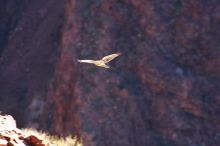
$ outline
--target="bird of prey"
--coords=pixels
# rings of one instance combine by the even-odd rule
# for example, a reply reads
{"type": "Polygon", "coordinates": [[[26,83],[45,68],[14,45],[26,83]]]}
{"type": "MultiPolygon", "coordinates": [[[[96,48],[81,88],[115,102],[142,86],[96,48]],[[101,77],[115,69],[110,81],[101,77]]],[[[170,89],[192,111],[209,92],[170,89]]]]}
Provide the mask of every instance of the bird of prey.
{"type": "Polygon", "coordinates": [[[109,62],[120,55],[122,54],[120,53],[116,53],[114,54],[108,55],[104,57],[100,60],[78,60],[78,62],[83,63],[88,63],[93,64],[100,67],[107,68],[111,68],[107,65],[105,64],[109,62]]]}

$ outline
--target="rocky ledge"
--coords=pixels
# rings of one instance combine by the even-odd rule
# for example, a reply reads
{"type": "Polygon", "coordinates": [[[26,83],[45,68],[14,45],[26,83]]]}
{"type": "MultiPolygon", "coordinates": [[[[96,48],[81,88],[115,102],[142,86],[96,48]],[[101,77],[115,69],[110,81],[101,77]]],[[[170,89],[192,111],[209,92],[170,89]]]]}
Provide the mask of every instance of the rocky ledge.
{"type": "Polygon", "coordinates": [[[8,115],[0,115],[0,146],[52,146],[52,145],[48,143],[49,144],[44,144],[42,140],[33,135],[25,135],[21,130],[16,127],[16,122],[12,116],[8,115]]]}

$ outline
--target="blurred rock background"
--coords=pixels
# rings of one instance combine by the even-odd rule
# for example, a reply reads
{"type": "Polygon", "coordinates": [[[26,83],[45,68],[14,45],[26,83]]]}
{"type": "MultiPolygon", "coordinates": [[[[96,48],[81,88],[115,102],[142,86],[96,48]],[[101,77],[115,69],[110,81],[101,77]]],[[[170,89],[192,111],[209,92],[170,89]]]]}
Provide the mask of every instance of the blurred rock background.
{"type": "Polygon", "coordinates": [[[220,42],[220,2],[216,0],[185,0],[87,0],[82,1],[72,0],[24,0],[20,1],[14,0],[0,0],[0,110],[16,117],[18,126],[23,127],[35,127],[55,134],[64,135],[73,134],[83,137],[85,145],[104,146],[184,146],[220,146],[220,42]],[[112,69],[108,70],[85,64],[78,64],[76,59],[97,59],[115,52],[120,52],[124,54],[110,63],[112,69]]]}

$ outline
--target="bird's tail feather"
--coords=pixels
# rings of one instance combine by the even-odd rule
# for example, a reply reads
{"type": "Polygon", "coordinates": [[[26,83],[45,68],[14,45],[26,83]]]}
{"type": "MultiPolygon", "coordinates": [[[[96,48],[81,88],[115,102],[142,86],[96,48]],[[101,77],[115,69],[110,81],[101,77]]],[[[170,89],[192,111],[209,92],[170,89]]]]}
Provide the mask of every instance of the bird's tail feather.
{"type": "Polygon", "coordinates": [[[82,62],[82,60],[77,60],[78,62],[82,62]]]}

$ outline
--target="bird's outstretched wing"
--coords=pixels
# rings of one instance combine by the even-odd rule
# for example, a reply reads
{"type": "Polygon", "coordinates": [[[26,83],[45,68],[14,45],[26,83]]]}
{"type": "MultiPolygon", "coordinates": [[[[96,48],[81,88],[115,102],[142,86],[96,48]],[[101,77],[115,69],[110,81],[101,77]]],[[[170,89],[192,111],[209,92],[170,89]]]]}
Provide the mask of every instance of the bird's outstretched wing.
{"type": "Polygon", "coordinates": [[[120,53],[117,53],[113,54],[106,56],[101,59],[104,63],[108,63],[109,62],[120,55],[122,54],[120,53]]]}
{"type": "Polygon", "coordinates": [[[89,63],[94,64],[96,62],[93,60],[78,60],[78,62],[83,63],[89,63]]]}

